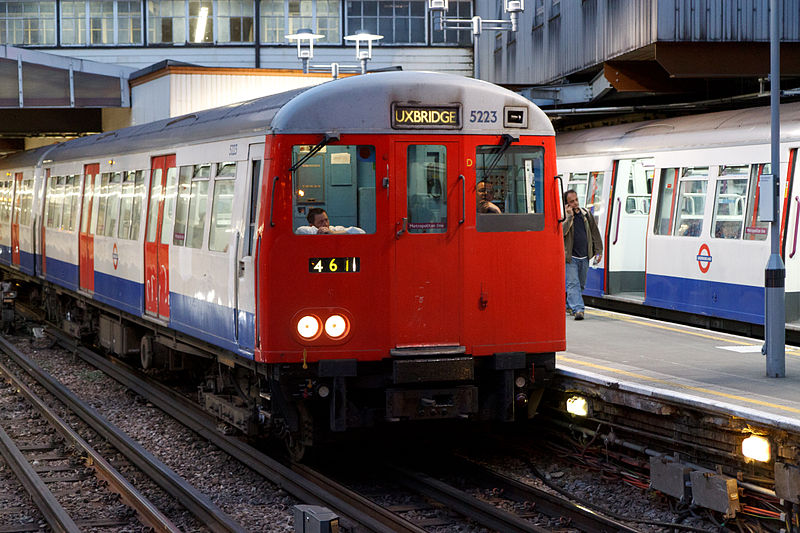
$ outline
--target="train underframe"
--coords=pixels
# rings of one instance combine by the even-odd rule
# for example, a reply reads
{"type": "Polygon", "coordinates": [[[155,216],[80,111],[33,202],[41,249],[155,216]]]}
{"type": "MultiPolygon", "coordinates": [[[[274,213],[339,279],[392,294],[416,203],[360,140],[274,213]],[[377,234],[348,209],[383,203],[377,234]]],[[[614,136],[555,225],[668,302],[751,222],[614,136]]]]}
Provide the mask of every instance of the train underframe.
{"type": "Polygon", "coordinates": [[[308,448],[347,430],[404,422],[461,419],[488,421],[511,421],[531,418],[535,413],[546,385],[554,373],[556,355],[513,352],[476,357],[447,350],[392,355],[381,361],[362,362],[355,359],[326,360],[307,364],[260,364],[139,317],[132,316],[83,296],[37,279],[16,276],[20,294],[27,295],[31,305],[42,307],[47,319],[75,337],[94,344],[108,353],[125,358],[147,370],[180,373],[184,388],[194,387],[200,404],[211,414],[229,426],[249,436],[272,436],[284,440],[292,458],[299,460],[308,448]]]}

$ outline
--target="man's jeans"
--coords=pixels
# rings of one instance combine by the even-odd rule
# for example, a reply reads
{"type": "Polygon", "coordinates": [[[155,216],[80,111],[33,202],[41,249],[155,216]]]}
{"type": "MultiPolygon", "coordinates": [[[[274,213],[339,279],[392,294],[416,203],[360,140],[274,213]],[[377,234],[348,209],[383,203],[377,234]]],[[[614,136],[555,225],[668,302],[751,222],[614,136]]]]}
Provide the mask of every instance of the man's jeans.
{"type": "Polygon", "coordinates": [[[577,258],[573,256],[570,262],[565,264],[566,280],[566,291],[567,295],[566,299],[567,307],[574,313],[584,310],[584,304],[582,296],[582,292],[585,287],[587,277],[589,262],[589,258],[577,258]]]}

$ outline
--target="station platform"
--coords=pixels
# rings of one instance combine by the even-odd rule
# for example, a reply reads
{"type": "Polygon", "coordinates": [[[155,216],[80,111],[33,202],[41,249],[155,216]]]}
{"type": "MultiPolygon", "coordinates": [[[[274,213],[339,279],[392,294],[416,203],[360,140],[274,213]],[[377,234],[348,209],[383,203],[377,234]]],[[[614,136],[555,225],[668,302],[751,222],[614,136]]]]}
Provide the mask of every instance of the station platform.
{"type": "Polygon", "coordinates": [[[712,406],[719,411],[771,427],[794,432],[800,431],[800,347],[787,346],[785,358],[786,378],[766,377],[766,360],[762,352],[762,340],[754,339],[586,307],[585,320],[576,322],[571,316],[566,316],[567,351],[556,353],[557,369],[563,374],[604,385],[611,385],[648,396],[706,408],[712,406]]]}

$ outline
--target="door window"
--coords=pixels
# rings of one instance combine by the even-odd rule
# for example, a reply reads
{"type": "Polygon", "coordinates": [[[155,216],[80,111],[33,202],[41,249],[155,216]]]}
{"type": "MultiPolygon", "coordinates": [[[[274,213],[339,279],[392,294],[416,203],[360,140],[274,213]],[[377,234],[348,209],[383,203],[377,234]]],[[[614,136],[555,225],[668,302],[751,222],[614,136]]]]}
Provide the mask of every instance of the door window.
{"type": "Polygon", "coordinates": [[[715,238],[732,239],[741,239],[750,173],[749,164],[740,166],[726,166],[720,167],[719,176],[716,183],[716,189],[713,224],[715,238]]]}
{"type": "Polygon", "coordinates": [[[447,170],[446,166],[447,156],[446,147],[439,145],[410,145],[407,150],[407,197],[408,233],[445,233],[447,229],[447,170]]]}
{"type": "Polygon", "coordinates": [[[703,229],[703,220],[707,187],[708,167],[683,168],[679,184],[679,191],[677,201],[677,220],[675,225],[674,236],[701,236],[703,229]]]}
{"type": "Polygon", "coordinates": [[[744,240],[766,240],[768,234],[769,222],[763,222],[758,220],[758,200],[759,188],[758,183],[762,174],[771,174],[771,164],[755,164],[751,166],[748,199],[747,214],[745,219],[744,236],[744,240]]]}

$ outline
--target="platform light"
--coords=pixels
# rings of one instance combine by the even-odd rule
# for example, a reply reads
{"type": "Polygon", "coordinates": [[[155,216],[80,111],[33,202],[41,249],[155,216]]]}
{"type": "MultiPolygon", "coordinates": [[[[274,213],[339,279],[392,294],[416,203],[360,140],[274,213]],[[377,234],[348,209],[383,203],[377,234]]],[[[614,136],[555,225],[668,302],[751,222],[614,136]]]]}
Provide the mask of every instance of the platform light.
{"type": "Polygon", "coordinates": [[[307,28],[302,28],[295,31],[297,33],[285,35],[285,38],[291,41],[297,41],[297,58],[301,60],[303,64],[303,70],[306,75],[309,71],[308,61],[313,58],[313,45],[315,41],[324,37],[323,35],[313,33],[311,29],[307,28]],[[307,48],[303,47],[307,40],[308,46],[307,48]]]}
{"type": "Polygon", "coordinates": [[[768,462],[771,458],[771,449],[769,441],[764,437],[757,435],[752,435],[742,441],[742,452],[745,457],[752,460],[762,462],[768,462]]]}
{"type": "Polygon", "coordinates": [[[571,414],[571,415],[584,417],[588,415],[588,403],[586,399],[580,396],[572,396],[567,399],[566,405],[567,412],[571,414]]]}

